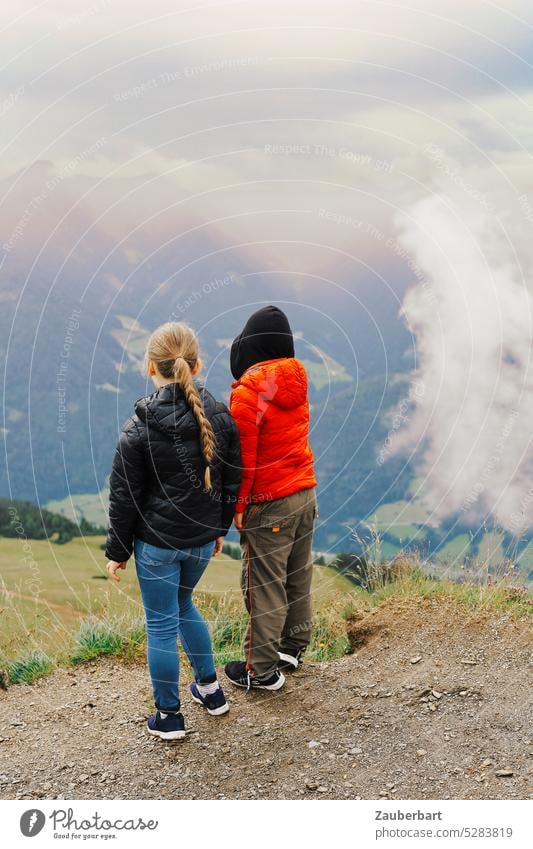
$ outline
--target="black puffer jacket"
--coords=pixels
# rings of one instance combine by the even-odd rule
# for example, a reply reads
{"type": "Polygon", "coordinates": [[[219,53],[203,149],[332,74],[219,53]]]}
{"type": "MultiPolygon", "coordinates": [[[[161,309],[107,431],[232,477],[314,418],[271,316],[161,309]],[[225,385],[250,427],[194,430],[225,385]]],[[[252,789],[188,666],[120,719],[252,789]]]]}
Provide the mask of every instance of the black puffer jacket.
{"type": "Polygon", "coordinates": [[[200,446],[198,426],[178,384],[169,384],[135,403],[135,414],[123,426],[114,459],[110,482],[109,528],[105,552],[107,558],[121,563],[132,555],[134,537],[163,548],[186,548],[204,545],[227,533],[232,520],[241,478],[239,437],[236,426],[226,406],[216,401],[208,391],[199,386],[205,411],[213,427],[217,444],[216,456],[211,466],[212,490],[207,492],[203,487],[205,465],[200,446]]]}

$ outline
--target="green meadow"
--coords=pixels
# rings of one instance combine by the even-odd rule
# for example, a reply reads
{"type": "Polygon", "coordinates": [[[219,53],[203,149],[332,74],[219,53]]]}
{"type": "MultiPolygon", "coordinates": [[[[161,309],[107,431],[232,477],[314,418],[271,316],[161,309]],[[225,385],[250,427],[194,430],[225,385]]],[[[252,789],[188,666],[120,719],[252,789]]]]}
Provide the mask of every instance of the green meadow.
{"type": "MultiPolygon", "coordinates": [[[[145,639],[142,611],[133,562],[121,576],[121,583],[117,586],[107,578],[102,548],[103,537],[76,538],[63,546],[51,542],[0,538],[0,685],[31,683],[61,665],[77,665],[111,654],[125,662],[144,659],[145,639]]],[[[411,599],[449,602],[481,612],[505,612],[518,618],[531,614],[531,597],[522,589],[502,583],[458,583],[426,574],[415,556],[399,558],[391,563],[381,560],[368,561],[368,574],[372,579],[366,589],[356,586],[330,567],[314,565],[314,624],[307,658],[311,661],[327,661],[353,652],[352,627],[364,613],[384,602],[411,599]]],[[[221,664],[239,655],[246,622],[239,586],[241,563],[221,554],[210,565],[198,589],[197,602],[210,626],[216,663],[221,664]]]]}
{"type": "MultiPolygon", "coordinates": [[[[121,576],[120,584],[116,585],[107,579],[106,562],[101,547],[104,537],[74,538],[63,546],[44,540],[26,540],[2,538],[0,544],[0,657],[11,659],[28,651],[39,650],[56,657],[70,651],[74,633],[78,630],[81,621],[91,617],[122,618],[133,619],[143,616],[133,559],[121,576]]],[[[239,599],[240,562],[221,554],[211,562],[199,586],[202,596],[233,604],[239,599]]],[[[314,572],[314,591],[317,608],[324,607],[333,599],[353,590],[348,580],[328,566],[316,566],[314,572]]]]}

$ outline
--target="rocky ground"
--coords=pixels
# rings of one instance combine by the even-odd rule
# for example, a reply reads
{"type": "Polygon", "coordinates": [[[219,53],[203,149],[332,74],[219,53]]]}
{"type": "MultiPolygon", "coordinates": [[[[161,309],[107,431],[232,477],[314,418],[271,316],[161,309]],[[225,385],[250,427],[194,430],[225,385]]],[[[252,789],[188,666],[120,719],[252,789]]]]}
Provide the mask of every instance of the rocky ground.
{"type": "Polygon", "coordinates": [[[517,799],[530,798],[533,755],[529,653],[531,634],[523,620],[472,615],[444,603],[392,601],[353,623],[352,636],[355,654],[328,664],[304,665],[279,693],[248,693],[226,685],[232,711],[223,718],[210,718],[185,695],[183,708],[190,732],[185,741],[168,744],[145,735],[144,722],[150,708],[150,692],[145,668],[104,660],[77,669],[61,670],[31,686],[13,686],[0,695],[0,794],[2,798],[162,798],[297,799],[302,798],[517,799]]]}

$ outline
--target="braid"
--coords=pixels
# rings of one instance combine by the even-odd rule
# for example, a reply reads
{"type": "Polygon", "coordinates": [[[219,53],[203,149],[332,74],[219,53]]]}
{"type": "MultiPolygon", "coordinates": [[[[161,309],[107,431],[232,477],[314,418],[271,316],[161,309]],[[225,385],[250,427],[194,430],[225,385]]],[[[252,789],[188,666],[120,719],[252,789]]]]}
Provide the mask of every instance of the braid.
{"type": "Polygon", "coordinates": [[[155,362],[162,377],[174,380],[181,387],[187,403],[194,415],[198,425],[202,454],[206,465],[204,483],[206,489],[211,490],[212,486],[210,466],[215,455],[216,447],[216,439],[211,423],[206,415],[201,398],[192,376],[192,371],[199,360],[198,341],[193,331],[186,324],[170,322],[158,328],[151,336],[147,346],[146,359],[155,362]]]}
{"type": "Polygon", "coordinates": [[[192,377],[191,369],[184,357],[180,356],[175,360],[174,371],[177,383],[181,386],[187,403],[196,418],[199,429],[201,449],[206,465],[204,479],[205,488],[211,491],[212,487],[210,466],[214,458],[216,447],[216,438],[211,423],[206,415],[200,395],[192,377]]]}

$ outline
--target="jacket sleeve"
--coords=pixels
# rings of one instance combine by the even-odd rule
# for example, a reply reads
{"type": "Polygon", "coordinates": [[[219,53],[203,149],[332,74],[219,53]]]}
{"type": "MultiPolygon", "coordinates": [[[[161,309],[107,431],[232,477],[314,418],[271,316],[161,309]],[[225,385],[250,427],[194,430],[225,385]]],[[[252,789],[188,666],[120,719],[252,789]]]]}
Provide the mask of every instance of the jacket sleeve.
{"type": "Polygon", "coordinates": [[[241,454],[239,434],[236,423],[230,415],[228,410],[227,416],[230,423],[230,429],[227,453],[223,460],[222,469],[222,492],[223,504],[222,519],[226,534],[230,526],[234,516],[242,478],[241,463],[241,454]]]}
{"type": "Polygon", "coordinates": [[[249,500],[256,472],[259,434],[257,394],[247,388],[239,387],[232,393],[230,405],[231,413],[234,418],[239,432],[241,453],[242,479],[235,513],[243,513],[249,500]]]}
{"type": "Polygon", "coordinates": [[[110,560],[121,562],[128,560],[133,552],[134,529],[139,513],[142,509],[145,478],[145,462],[142,443],[138,429],[133,420],[129,420],[121,432],[114,458],[110,480],[109,525],[105,551],[106,557],[110,560]]]}

